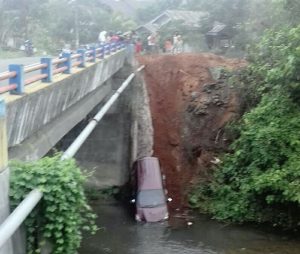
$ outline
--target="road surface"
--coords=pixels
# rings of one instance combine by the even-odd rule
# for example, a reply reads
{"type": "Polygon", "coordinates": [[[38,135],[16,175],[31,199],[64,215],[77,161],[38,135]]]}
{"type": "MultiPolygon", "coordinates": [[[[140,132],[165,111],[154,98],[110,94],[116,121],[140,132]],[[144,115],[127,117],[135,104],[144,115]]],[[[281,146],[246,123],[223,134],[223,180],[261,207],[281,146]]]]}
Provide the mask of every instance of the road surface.
{"type": "MultiPolygon", "coordinates": [[[[14,58],[4,59],[0,59],[0,73],[7,71],[8,71],[8,65],[11,64],[19,64],[28,65],[41,62],[40,61],[40,57],[25,57],[21,58],[14,58]]],[[[27,75],[26,74],[26,78],[39,73],[39,71],[35,71],[37,72],[33,72],[27,75]]],[[[0,81],[0,86],[3,86],[8,84],[8,81],[0,81]]]]}

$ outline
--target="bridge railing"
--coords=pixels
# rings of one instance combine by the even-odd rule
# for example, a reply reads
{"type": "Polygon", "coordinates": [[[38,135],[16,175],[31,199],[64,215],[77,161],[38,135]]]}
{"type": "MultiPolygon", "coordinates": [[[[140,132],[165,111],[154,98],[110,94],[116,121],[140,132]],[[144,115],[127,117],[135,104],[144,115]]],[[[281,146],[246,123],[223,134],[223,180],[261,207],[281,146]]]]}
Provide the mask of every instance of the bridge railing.
{"type": "Polygon", "coordinates": [[[0,74],[0,94],[8,92],[12,94],[23,94],[26,86],[33,83],[38,81],[47,82],[52,82],[53,76],[61,73],[68,74],[72,74],[72,68],[77,67],[82,68],[86,67],[86,62],[95,62],[104,58],[124,48],[126,44],[123,42],[117,42],[113,43],[109,43],[102,45],[96,45],[90,49],[79,49],[74,53],[70,53],[64,52],[59,58],[45,57],[41,57],[40,63],[36,63],[31,65],[25,66],[21,64],[10,64],[8,67],[9,70],[0,74]],[[40,73],[36,74],[31,77],[25,78],[26,74],[30,73],[40,71],[40,73]],[[1,81],[8,81],[9,84],[1,86],[1,81]]]}

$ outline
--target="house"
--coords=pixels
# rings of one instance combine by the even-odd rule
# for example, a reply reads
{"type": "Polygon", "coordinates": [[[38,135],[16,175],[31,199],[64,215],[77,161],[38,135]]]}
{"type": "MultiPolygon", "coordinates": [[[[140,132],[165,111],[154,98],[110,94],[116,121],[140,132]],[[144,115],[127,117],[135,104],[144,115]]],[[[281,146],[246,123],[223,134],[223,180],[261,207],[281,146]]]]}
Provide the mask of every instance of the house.
{"type": "Polygon", "coordinates": [[[149,34],[157,32],[160,28],[168,24],[169,22],[174,21],[183,21],[183,24],[190,29],[196,29],[200,28],[200,21],[203,19],[207,18],[209,14],[205,12],[176,10],[167,10],[149,22],[144,25],[141,26],[136,29],[137,33],[142,34],[149,34]]]}
{"type": "Polygon", "coordinates": [[[224,24],[219,22],[215,22],[212,29],[208,32],[205,35],[207,44],[210,49],[226,49],[230,47],[231,43],[231,41],[233,37],[232,33],[227,25],[224,24]]]}

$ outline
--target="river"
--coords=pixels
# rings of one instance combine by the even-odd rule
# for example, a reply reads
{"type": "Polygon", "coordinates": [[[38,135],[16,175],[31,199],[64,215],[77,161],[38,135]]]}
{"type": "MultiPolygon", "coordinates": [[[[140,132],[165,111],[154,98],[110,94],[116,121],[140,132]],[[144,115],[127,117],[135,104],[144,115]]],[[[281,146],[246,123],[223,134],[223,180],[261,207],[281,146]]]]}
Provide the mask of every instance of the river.
{"type": "Polygon", "coordinates": [[[100,202],[93,205],[94,209],[98,215],[97,223],[100,228],[96,235],[85,237],[79,254],[104,254],[108,253],[117,254],[218,254],[300,254],[300,240],[280,234],[269,233],[253,227],[226,225],[209,219],[204,216],[197,216],[192,219],[193,224],[188,226],[186,221],[173,219],[169,222],[152,224],[144,223],[136,223],[127,208],[117,203],[105,204],[100,202]]]}

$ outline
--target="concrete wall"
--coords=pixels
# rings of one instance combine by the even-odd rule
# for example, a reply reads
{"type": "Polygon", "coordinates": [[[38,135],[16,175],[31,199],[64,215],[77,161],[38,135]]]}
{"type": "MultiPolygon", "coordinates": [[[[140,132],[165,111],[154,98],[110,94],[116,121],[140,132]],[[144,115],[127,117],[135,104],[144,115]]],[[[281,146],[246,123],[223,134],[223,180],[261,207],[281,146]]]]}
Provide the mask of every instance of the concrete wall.
{"type": "Polygon", "coordinates": [[[41,83],[33,85],[26,90],[26,94],[22,96],[10,96],[5,98],[7,105],[7,111],[9,155],[10,158],[14,158],[31,160],[39,158],[46,154],[64,135],[86,116],[111,90],[108,80],[124,65],[126,54],[124,50],[112,55],[105,59],[94,64],[88,64],[88,68],[82,69],[78,68],[74,70],[74,74],[70,75],[62,74],[55,78],[54,82],[49,84],[41,83]]]}
{"type": "MultiPolygon", "coordinates": [[[[104,117],[78,152],[75,157],[82,169],[86,169],[93,174],[89,181],[88,186],[93,189],[102,189],[114,186],[122,186],[128,181],[130,170],[134,161],[138,158],[152,155],[153,139],[153,133],[152,122],[149,107],[149,101],[144,81],[141,75],[138,74],[131,84],[126,89],[104,117]]],[[[98,105],[89,115],[86,120],[77,125],[69,134],[64,137],[57,148],[62,150],[66,149],[87,124],[90,118],[94,116],[103,105],[98,105]]],[[[112,89],[112,94],[133,71],[132,65],[125,65],[119,72],[114,75],[110,81],[112,89]]]]}
{"type": "MultiPolygon", "coordinates": [[[[7,167],[4,171],[0,171],[0,224],[6,219],[9,214],[9,170],[7,167]]],[[[1,249],[0,247],[0,254],[9,254],[13,253],[13,248],[11,240],[8,240],[6,244],[5,243],[1,249]]]]}
{"type": "MultiPolygon", "coordinates": [[[[81,168],[93,173],[93,176],[89,178],[88,187],[95,189],[101,189],[113,186],[122,186],[128,179],[128,173],[130,154],[130,146],[131,142],[130,137],[132,103],[132,83],[127,88],[121,95],[88,138],[75,156],[75,158],[81,168]]],[[[101,108],[104,102],[108,100],[126,79],[131,73],[132,69],[127,64],[109,80],[111,90],[109,95],[98,105],[91,111],[89,115],[61,140],[57,147],[58,150],[65,150],[79,134],[83,128],[87,125],[89,121],[101,108]]]]}
{"type": "MultiPolygon", "coordinates": [[[[4,101],[1,97],[0,100],[0,224],[6,219],[9,213],[9,170],[7,164],[8,160],[7,155],[7,149],[6,126],[6,109],[4,101]]],[[[12,244],[11,240],[8,240],[0,249],[0,254],[9,254],[13,253],[12,244]]]]}
{"type": "Polygon", "coordinates": [[[153,155],[153,146],[154,142],[153,137],[154,133],[152,119],[151,115],[149,98],[147,89],[145,81],[142,73],[137,75],[134,81],[133,87],[132,102],[132,117],[131,138],[132,142],[131,147],[131,163],[140,158],[153,155]]]}

